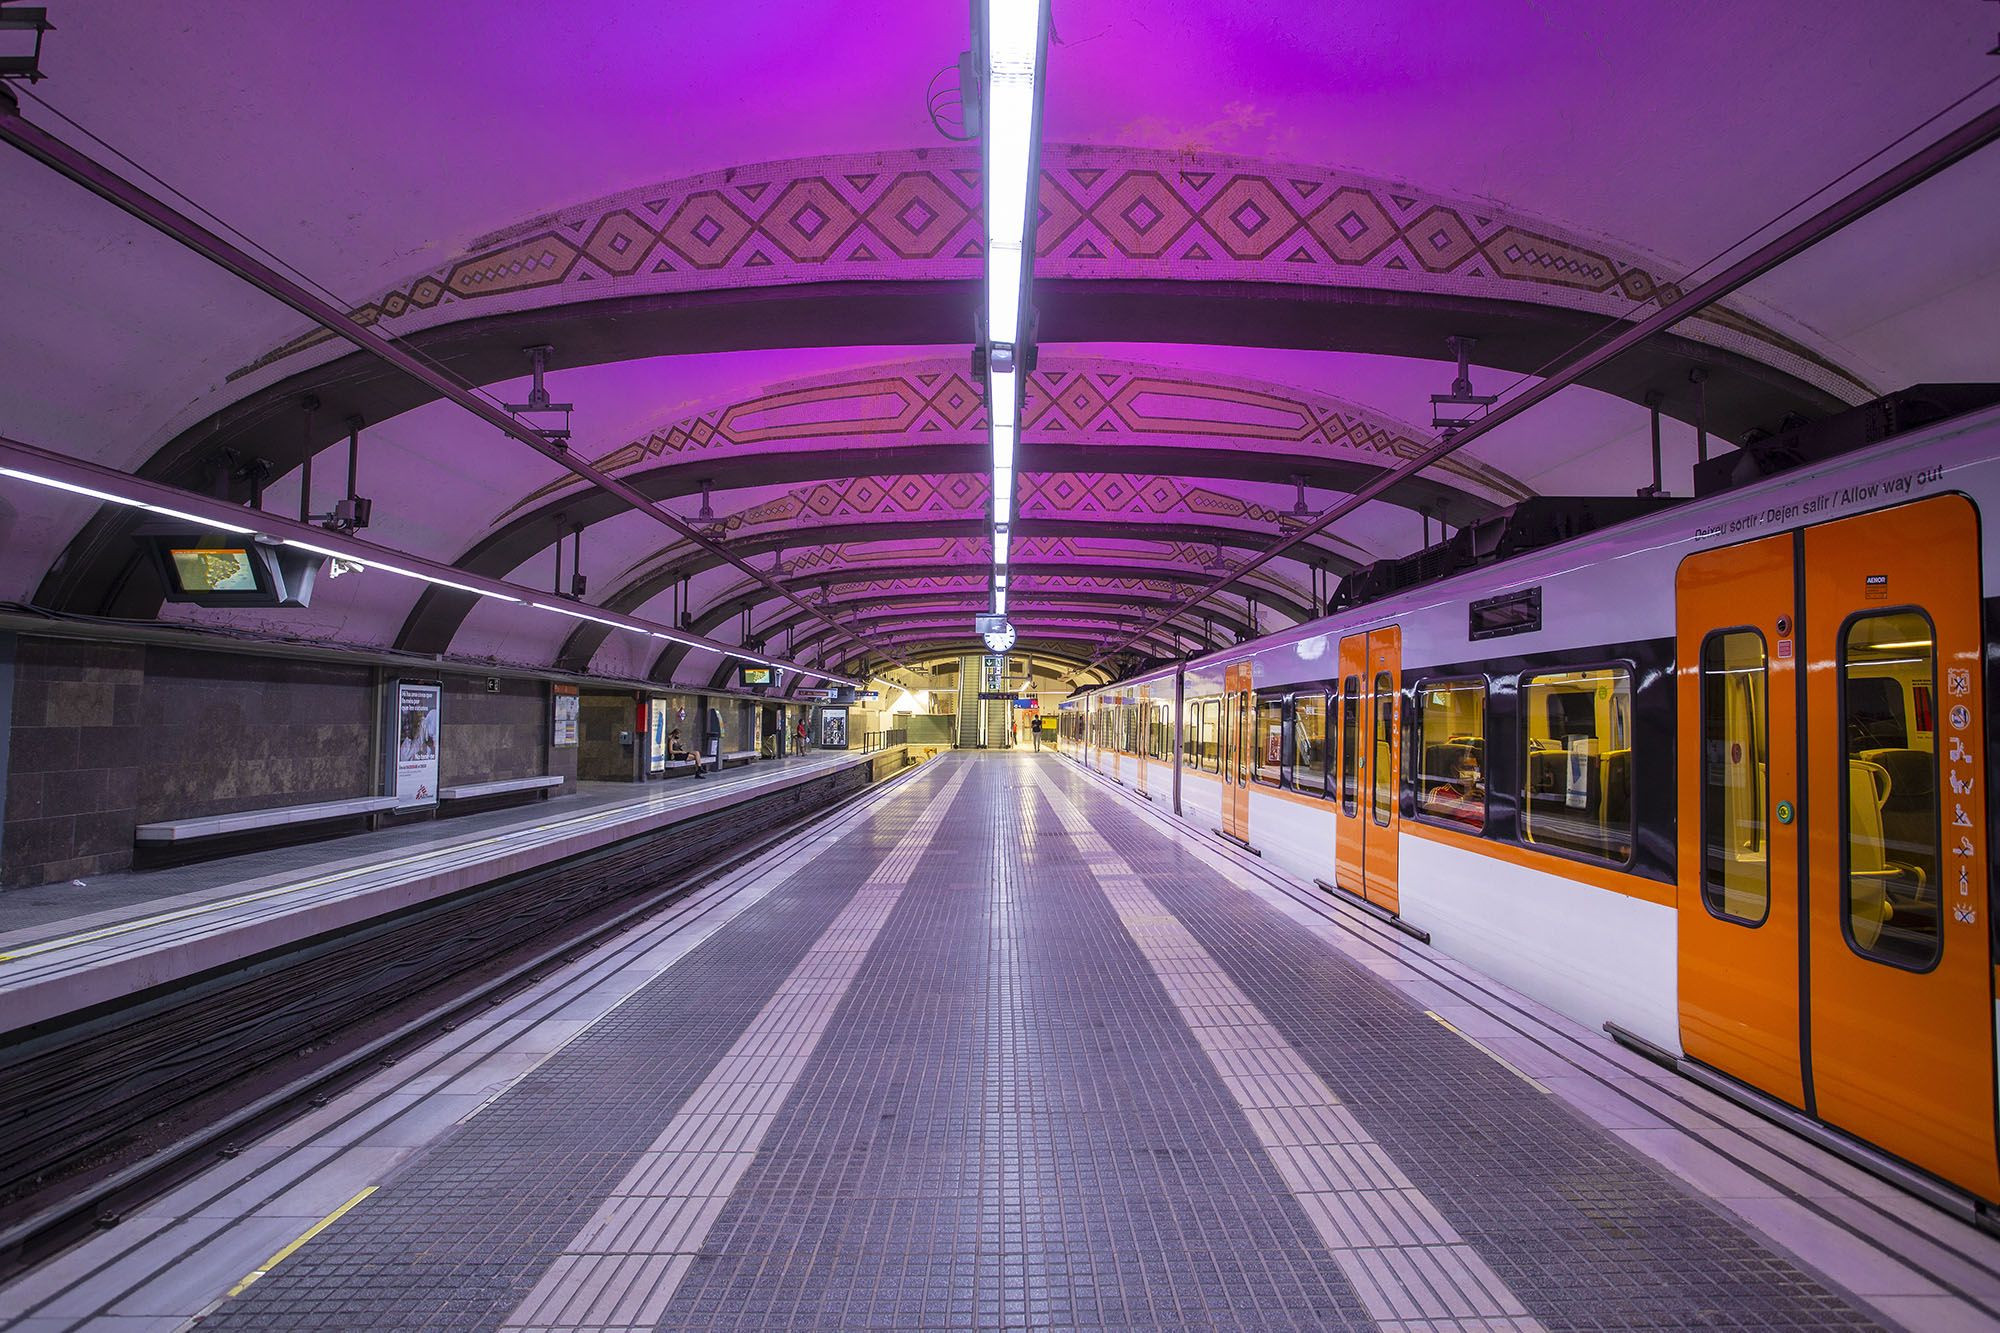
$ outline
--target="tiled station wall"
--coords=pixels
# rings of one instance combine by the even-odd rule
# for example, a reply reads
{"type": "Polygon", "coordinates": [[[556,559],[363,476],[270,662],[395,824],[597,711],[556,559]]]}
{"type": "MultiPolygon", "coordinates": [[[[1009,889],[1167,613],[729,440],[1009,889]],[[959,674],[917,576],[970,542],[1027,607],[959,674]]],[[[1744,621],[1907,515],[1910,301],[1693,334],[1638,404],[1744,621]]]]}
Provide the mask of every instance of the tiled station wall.
{"type": "MultiPolygon", "coordinates": [[[[55,883],[130,867],[137,823],[367,795],[377,791],[377,670],[370,667],[142,645],[20,637],[12,639],[12,695],[0,772],[0,887],[55,883]]],[[[556,773],[575,781],[579,751],[549,744],[549,686],[539,681],[501,679],[490,693],[485,677],[446,675],[441,781],[449,783],[556,773]]]]}

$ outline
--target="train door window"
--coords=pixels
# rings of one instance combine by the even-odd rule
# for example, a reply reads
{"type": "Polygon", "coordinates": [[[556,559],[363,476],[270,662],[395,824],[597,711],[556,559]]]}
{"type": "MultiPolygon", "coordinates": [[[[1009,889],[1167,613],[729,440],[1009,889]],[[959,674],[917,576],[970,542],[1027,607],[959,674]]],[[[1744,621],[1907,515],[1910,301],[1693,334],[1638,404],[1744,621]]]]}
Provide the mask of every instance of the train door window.
{"type": "Polygon", "coordinates": [[[1187,769],[1199,768],[1199,753],[1198,736],[1201,705],[1197,701],[1189,700],[1183,704],[1182,764],[1187,769]]]}
{"type": "Polygon", "coordinates": [[[1396,775],[1393,760],[1395,690],[1389,672],[1379,672],[1374,676],[1373,689],[1374,723],[1373,730],[1373,768],[1371,787],[1371,812],[1377,826],[1388,827],[1392,816],[1396,775]]]}
{"type": "Polygon", "coordinates": [[[1702,896],[1708,909],[1717,916],[1753,926],[1764,922],[1769,908],[1768,817],[1767,657],[1764,637],[1756,630],[1740,629],[1711,633],[1702,644],[1700,670],[1702,896]]]}
{"type": "Polygon", "coordinates": [[[1326,754],[1325,735],[1327,695],[1317,690],[1295,695],[1292,734],[1293,764],[1293,784],[1296,789],[1315,795],[1326,795],[1326,754]]]}
{"type": "Polygon", "coordinates": [[[1220,750],[1221,700],[1212,698],[1203,706],[1201,747],[1202,769],[1211,772],[1220,772],[1220,750]]]}
{"type": "MultiPolygon", "coordinates": [[[[1940,810],[1935,734],[1915,727],[1917,698],[1934,698],[1936,644],[1929,620],[1920,612],[1904,610],[1859,616],[1849,622],[1842,636],[1839,662],[1845,746],[1842,799],[1845,866],[1843,911],[1850,945],[1865,957],[1919,971],[1935,965],[1941,951],[1940,810]]],[[[1961,801],[1953,807],[1952,824],[1969,830],[1972,820],[1961,801]]]]}
{"type": "Polygon", "coordinates": [[[1524,678],[1520,696],[1527,729],[1521,834],[1528,843],[1622,864],[1629,862],[1633,842],[1631,780],[1632,695],[1630,669],[1618,666],[1534,675],[1524,678]]]}
{"type": "Polygon", "coordinates": [[[1280,785],[1283,760],[1284,738],[1283,711],[1283,695],[1260,696],[1256,701],[1252,731],[1251,776],[1255,782],[1275,786],[1280,785]]]}
{"type": "Polygon", "coordinates": [[[1162,703],[1156,706],[1156,727],[1158,739],[1157,744],[1158,757],[1163,761],[1171,762],[1173,757],[1172,704],[1162,703]]]}
{"type": "Polygon", "coordinates": [[[1232,716],[1231,749],[1234,781],[1239,785],[1247,783],[1251,764],[1250,746],[1252,741],[1252,729],[1253,713],[1247,692],[1238,692],[1234,697],[1232,716]]]}
{"type": "Polygon", "coordinates": [[[1484,679],[1424,681],[1415,690],[1419,710],[1416,767],[1416,811],[1420,815],[1475,831],[1483,831],[1487,816],[1484,751],[1487,688],[1484,679]]]}
{"type": "Polygon", "coordinates": [[[1343,814],[1354,816],[1357,812],[1359,745],[1360,678],[1355,674],[1345,678],[1342,691],[1340,785],[1343,814]]]}

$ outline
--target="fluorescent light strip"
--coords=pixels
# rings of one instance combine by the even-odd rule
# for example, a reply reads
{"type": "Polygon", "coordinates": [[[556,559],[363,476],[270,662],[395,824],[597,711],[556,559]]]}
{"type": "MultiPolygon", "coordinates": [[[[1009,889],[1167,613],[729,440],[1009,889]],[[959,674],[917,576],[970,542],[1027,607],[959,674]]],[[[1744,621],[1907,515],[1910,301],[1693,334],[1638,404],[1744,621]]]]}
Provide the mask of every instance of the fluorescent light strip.
{"type": "Polygon", "coordinates": [[[535,608],[601,624],[609,627],[637,633],[658,635],[656,631],[561,606],[537,602],[530,603],[535,608]]]}
{"type": "Polygon", "coordinates": [[[286,537],[285,545],[367,568],[389,573],[511,603],[520,603],[520,598],[408,569],[370,558],[286,537]]]}
{"type": "MultiPolygon", "coordinates": [[[[138,509],[219,530],[254,535],[255,528],[144,501],[13,468],[0,468],[0,475],[104,502],[138,509]]],[[[509,603],[521,605],[522,599],[508,594],[405,568],[380,560],[287,537],[282,544],[344,562],[509,603]]],[[[642,633],[690,647],[727,651],[713,646],[551,604],[532,602],[533,607],[633,632],[642,633]]],[[[746,658],[761,665],[776,667],[781,664],[758,658],[746,658]]],[[[817,679],[836,679],[812,673],[799,673],[817,679]]]]}
{"type": "MultiPolygon", "coordinates": [[[[984,0],[987,61],[985,135],[986,288],[988,345],[1019,344],[1029,261],[1026,246],[1036,191],[1033,175],[1035,118],[1043,0],[984,0]]],[[[991,426],[993,599],[994,613],[1005,615],[1015,465],[1018,442],[1017,401],[1020,389],[1017,370],[989,370],[987,401],[991,426]]]]}
{"type": "Polygon", "coordinates": [[[1011,371],[989,371],[988,402],[991,422],[995,428],[1005,426],[1011,430],[1016,424],[1016,402],[1018,395],[1015,373],[1011,371]]]}
{"type": "Polygon", "coordinates": [[[256,532],[254,528],[159,505],[12,468],[0,468],[1,475],[105,502],[123,505],[225,531],[248,534],[256,532]]]}
{"type": "Polygon", "coordinates": [[[1021,240],[994,239],[989,241],[987,260],[987,315],[988,337],[991,344],[1018,344],[1023,265],[1021,240]]]}
{"type": "Polygon", "coordinates": [[[1016,440],[1016,431],[1014,425],[995,426],[992,432],[992,464],[994,468],[1012,470],[1014,463],[1014,456],[1016,440]]]}

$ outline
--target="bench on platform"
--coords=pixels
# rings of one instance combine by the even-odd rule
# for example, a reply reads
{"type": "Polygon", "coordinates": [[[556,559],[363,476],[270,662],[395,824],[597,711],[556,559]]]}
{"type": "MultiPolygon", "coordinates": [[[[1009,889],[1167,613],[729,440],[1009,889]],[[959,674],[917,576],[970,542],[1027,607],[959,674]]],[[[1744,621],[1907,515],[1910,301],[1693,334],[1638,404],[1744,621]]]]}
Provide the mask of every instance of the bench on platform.
{"type": "Polygon", "coordinates": [[[508,803],[511,798],[529,796],[539,793],[544,799],[562,786],[565,780],[561,775],[547,775],[444,786],[439,789],[440,805],[453,804],[469,809],[476,804],[478,808],[485,809],[508,803]]]}
{"type": "Polygon", "coordinates": [[[395,809],[399,802],[395,796],[373,796],[277,807],[174,820],[138,824],[134,836],[142,862],[151,865],[181,862],[282,843],[305,841],[343,831],[341,826],[362,827],[371,816],[395,809]]]}
{"type": "Polygon", "coordinates": [[[747,751],[728,752],[721,754],[721,762],[724,767],[746,764],[758,757],[757,751],[747,751]]]}

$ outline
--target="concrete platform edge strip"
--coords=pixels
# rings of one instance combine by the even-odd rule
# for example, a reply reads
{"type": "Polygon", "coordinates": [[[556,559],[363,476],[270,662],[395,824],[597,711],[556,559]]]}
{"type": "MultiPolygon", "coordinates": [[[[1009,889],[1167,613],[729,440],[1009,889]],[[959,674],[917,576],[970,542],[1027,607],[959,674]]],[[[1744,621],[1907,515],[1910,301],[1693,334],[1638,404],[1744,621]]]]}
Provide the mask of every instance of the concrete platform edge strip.
{"type": "Polygon", "coordinates": [[[813,781],[870,757],[784,771],[765,784],[754,779],[691,799],[647,799],[500,834],[488,834],[408,856],[379,861],[0,952],[0,963],[21,972],[0,977],[0,995],[6,996],[6,1029],[13,1030],[197,972],[242,955],[354,924],[481,883],[516,875],[733,804],[733,800],[813,781]],[[277,901],[316,890],[308,900],[277,901]]]}
{"type": "Polygon", "coordinates": [[[532,1329],[603,1330],[650,1326],[662,1316],[736,1184],[743,1176],[889,917],[915,867],[972,769],[961,765],[777,989],[758,1015],[501,1327],[509,1333],[532,1329]]]}
{"type": "Polygon", "coordinates": [[[1195,938],[1145,886],[1141,877],[1098,833],[1066,793],[1037,768],[1034,778],[1128,932],[1372,1318],[1385,1328],[1416,1320],[1431,1329],[1507,1329],[1525,1333],[1542,1328],[1500,1278],[1344,1107],[1341,1101],[1195,938]]]}
{"type": "MultiPolygon", "coordinates": [[[[420,1112],[426,1100],[491,1059],[503,1059],[515,1044],[588,995],[600,996],[596,1012],[562,1040],[537,1051],[538,1066],[596,1025],[812,859],[864,826],[874,810],[900,796],[899,779],[917,775],[910,769],[868,790],[825,824],[798,831],[779,844],[775,861],[745,866],[672,906],[624,943],[578,960],[511,998],[426,1051],[449,1048],[432,1060],[405,1061],[340,1094],[333,1102],[261,1142],[257,1147],[146,1205],[149,1215],[163,1209],[175,1222],[135,1239],[128,1227],[103,1232],[0,1290],[0,1327],[33,1311],[48,1317],[49,1301],[73,1298],[86,1282],[109,1271],[139,1276],[104,1304],[114,1312],[160,1284],[178,1290],[186,1265],[197,1257],[219,1276],[213,1298],[199,1308],[179,1305],[173,1317],[187,1328],[224,1305],[225,1273],[241,1272],[255,1255],[231,1252],[243,1243],[235,1231],[189,1240],[182,1232],[218,1199],[246,1188],[240,1167],[249,1163],[265,1188],[230,1226],[291,1214],[269,1212],[285,1195],[380,1172],[380,1163],[363,1163],[379,1136],[420,1112]],[[344,1128],[371,1105],[393,1108],[359,1133],[344,1128]],[[601,993],[607,978],[628,977],[614,996],[601,993]],[[322,1158],[311,1150],[328,1136],[334,1148],[322,1158]],[[268,1146],[276,1149],[270,1161],[258,1162],[268,1146]]],[[[415,1157],[521,1080],[535,1066],[523,1066],[459,1121],[440,1123],[431,1144],[398,1150],[401,1157],[415,1157]]]]}

